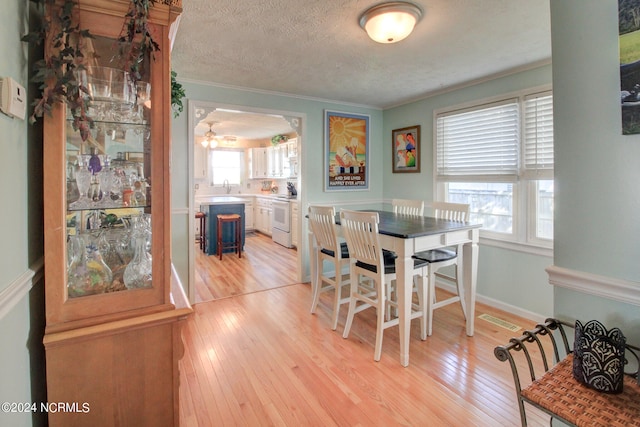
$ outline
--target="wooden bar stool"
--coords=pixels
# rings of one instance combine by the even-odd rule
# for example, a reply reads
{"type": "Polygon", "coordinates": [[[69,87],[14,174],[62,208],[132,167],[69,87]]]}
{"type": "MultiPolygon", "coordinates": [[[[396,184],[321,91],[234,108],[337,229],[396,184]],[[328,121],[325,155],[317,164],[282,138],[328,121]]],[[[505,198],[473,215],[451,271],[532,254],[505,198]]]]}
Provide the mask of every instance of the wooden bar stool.
{"type": "Polygon", "coordinates": [[[237,214],[217,214],[217,254],[222,261],[222,257],[223,249],[228,248],[235,248],[240,258],[241,258],[242,244],[242,228],[241,216],[237,214]],[[223,225],[227,223],[233,224],[234,229],[233,235],[234,237],[233,241],[223,242],[223,225]]]}
{"type": "Polygon", "coordinates": [[[206,213],[200,211],[195,213],[195,219],[199,219],[200,223],[199,224],[199,237],[198,237],[200,248],[202,251],[206,251],[206,213]]]}

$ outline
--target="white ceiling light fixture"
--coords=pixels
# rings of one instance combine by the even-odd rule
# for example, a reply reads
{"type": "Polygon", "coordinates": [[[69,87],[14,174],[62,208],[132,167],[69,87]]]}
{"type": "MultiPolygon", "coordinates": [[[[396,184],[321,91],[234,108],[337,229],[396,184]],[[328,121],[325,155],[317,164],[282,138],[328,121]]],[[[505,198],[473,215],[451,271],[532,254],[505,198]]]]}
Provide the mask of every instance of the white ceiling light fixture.
{"type": "Polygon", "coordinates": [[[399,42],[409,36],[415,26],[422,16],[422,10],[417,5],[407,2],[387,2],[372,7],[367,10],[360,16],[359,21],[360,26],[365,30],[371,39],[377,42],[386,44],[399,42]]]}
{"type": "Polygon", "coordinates": [[[215,139],[216,133],[212,131],[212,127],[214,123],[210,122],[206,124],[210,125],[209,126],[209,131],[205,132],[204,136],[205,138],[201,141],[201,145],[205,148],[209,146],[214,149],[217,145],[217,140],[215,139]]]}

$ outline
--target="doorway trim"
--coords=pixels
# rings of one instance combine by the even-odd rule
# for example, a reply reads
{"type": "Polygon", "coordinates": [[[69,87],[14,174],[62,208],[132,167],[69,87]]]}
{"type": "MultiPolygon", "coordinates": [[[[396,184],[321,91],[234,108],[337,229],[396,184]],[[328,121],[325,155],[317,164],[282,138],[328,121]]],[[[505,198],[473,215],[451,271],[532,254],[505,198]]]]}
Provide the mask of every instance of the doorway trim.
{"type": "MultiPolygon", "coordinates": [[[[195,128],[199,120],[196,116],[196,109],[201,108],[211,111],[219,108],[253,113],[282,115],[288,119],[298,119],[299,123],[298,162],[298,189],[303,189],[304,151],[303,145],[306,140],[306,113],[286,111],[267,108],[261,108],[243,105],[227,104],[215,102],[189,99],[188,104],[188,188],[188,282],[185,290],[191,304],[195,304],[195,232],[195,189],[194,166],[195,128]]],[[[302,218],[299,218],[297,228],[298,235],[297,260],[297,269],[296,276],[298,282],[302,282],[302,257],[303,249],[302,218]]],[[[299,206],[303,206],[302,196],[298,197],[299,206]]]]}

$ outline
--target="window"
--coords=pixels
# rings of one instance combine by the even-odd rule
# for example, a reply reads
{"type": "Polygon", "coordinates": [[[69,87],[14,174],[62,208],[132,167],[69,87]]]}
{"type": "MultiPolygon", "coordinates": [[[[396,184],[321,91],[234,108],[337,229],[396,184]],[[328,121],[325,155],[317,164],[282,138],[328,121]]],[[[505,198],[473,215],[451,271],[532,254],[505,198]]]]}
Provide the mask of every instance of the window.
{"type": "Polygon", "coordinates": [[[213,149],[209,151],[209,159],[211,178],[211,184],[215,186],[224,184],[226,179],[230,185],[240,185],[243,169],[243,159],[244,161],[243,151],[223,149],[213,149]]]}
{"type": "Polygon", "coordinates": [[[550,247],[553,236],[553,111],[551,90],[537,93],[524,93],[489,103],[478,104],[452,110],[435,112],[436,141],[435,178],[437,186],[437,199],[470,204],[471,220],[483,223],[482,236],[497,239],[550,247]]]}

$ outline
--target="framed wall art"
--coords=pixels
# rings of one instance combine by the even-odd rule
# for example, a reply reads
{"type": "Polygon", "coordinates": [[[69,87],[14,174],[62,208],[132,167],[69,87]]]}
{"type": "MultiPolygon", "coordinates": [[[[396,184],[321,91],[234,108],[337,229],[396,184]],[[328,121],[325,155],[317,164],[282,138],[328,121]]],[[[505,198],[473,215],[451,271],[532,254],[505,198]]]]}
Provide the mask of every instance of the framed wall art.
{"type": "Polygon", "coordinates": [[[338,191],[369,190],[368,166],[369,142],[369,116],[356,114],[325,110],[324,117],[324,150],[325,162],[324,169],[325,191],[338,191]]]}
{"type": "Polygon", "coordinates": [[[620,80],[620,91],[622,126],[622,135],[640,134],[640,23],[637,18],[640,11],[640,0],[618,0],[619,34],[620,80]]]}
{"type": "Polygon", "coordinates": [[[393,173],[420,173],[420,125],[413,126],[392,130],[392,168],[393,173]]]}

